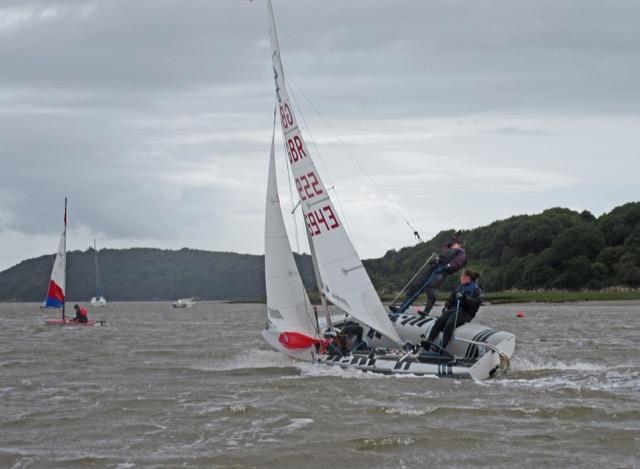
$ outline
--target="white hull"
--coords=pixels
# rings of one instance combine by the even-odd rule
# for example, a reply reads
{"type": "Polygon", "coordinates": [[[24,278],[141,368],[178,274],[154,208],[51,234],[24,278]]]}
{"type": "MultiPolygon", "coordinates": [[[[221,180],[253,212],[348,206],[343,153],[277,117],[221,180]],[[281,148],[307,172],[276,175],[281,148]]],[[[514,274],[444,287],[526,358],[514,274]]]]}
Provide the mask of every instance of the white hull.
{"type": "Polygon", "coordinates": [[[98,297],[100,298],[93,297],[90,301],[91,306],[96,307],[103,307],[107,305],[107,303],[106,299],[102,296],[98,297]]]}
{"type": "MultiPolygon", "coordinates": [[[[422,350],[410,355],[395,348],[389,339],[377,336],[376,332],[365,326],[363,339],[369,344],[369,350],[356,352],[343,356],[319,353],[315,346],[296,350],[288,349],[279,342],[280,331],[273,327],[261,331],[263,338],[275,349],[297,359],[329,366],[337,366],[344,369],[352,368],[367,372],[395,375],[407,375],[464,378],[482,380],[492,377],[502,368],[506,368],[515,348],[515,336],[510,333],[492,329],[477,323],[470,323],[457,328],[453,339],[446,350],[457,359],[422,350]]],[[[423,318],[413,314],[405,314],[398,317],[394,322],[399,335],[406,342],[419,343],[430,330],[434,322],[434,318],[423,318]]]]}
{"type": "MultiPolygon", "coordinates": [[[[490,328],[475,321],[472,321],[457,328],[454,333],[454,338],[461,340],[451,340],[446,349],[451,354],[457,357],[476,358],[480,355],[480,347],[464,341],[472,341],[489,344],[496,347],[510,358],[514,352],[515,346],[515,334],[490,328]]],[[[426,338],[434,325],[436,317],[430,316],[425,318],[416,314],[402,314],[398,316],[389,316],[403,341],[418,344],[426,338]]],[[[370,347],[393,347],[393,343],[388,339],[382,337],[376,331],[364,326],[363,339],[367,341],[370,347]]],[[[442,337],[440,333],[436,340],[442,337]]]]}
{"type": "Polygon", "coordinates": [[[196,300],[192,299],[178,299],[173,305],[174,308],[190,308],[196,305],[196,300]]]}

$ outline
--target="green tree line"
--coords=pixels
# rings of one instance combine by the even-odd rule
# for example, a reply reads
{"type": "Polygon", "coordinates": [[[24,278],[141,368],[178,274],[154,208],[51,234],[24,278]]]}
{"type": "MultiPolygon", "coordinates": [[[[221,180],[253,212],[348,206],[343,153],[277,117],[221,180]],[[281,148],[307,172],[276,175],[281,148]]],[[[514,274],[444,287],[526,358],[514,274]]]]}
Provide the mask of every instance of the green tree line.
{"type": "MultiPolygon", "coordinates": [[[[540,289],[565,289],[569,290],[598,289],[615,286],[640,287],[640,201],[620,206],[597,218],[587,211],[578,212],[563,208],[552,208],[536,215],[518,215],[478,228],[461,232],[468,258],[468,267],[481,271],[481,282],[487,290],[496,291],[515,289],[531,290],[540,289]]],[[[381,258],[367,261],[366,266],[377,289],[386,296],[397,292],[433,252],[439,253],[444,242],[454,234],[454,230],[441,232],[430,241],[411,247],[389,251],[381,258]]],[[[447,287],[458,279],[449,278],[447,287]]]]}

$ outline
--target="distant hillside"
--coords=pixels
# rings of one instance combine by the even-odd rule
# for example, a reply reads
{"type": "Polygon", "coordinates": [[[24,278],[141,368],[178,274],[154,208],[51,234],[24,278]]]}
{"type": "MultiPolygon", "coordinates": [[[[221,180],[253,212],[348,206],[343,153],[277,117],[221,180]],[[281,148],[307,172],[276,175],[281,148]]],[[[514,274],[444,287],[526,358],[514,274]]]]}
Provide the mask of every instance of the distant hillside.
{"type": "MultiPolygon", "coordinates": [[[[562,208],[549,209],[538,215],[522,215],[495,222],[490,225],[462,232],[469,261],[468,267],[474,268],[481,272],[481,283],[490,291],[517,289],[531,290],[552,288],[574,290],[587,289],[598,289],[614,286],[640,287],[640,201],[620,206],[596,219],[589,211],[578,212],[562,208]]],[[[382,258],[365,262],[375,285],[381,293],[391,294],[401,288],[432,252],[439,252],[444,241],[454,233],[450,230],[442,232],[428,242],[399,250],[388,251],[382,258]]],[[[449,285],[458,279],[449,278],[449,285]]]]}
{"type": "MultiPolygon", "coordinates": [[[[589,211],[578,212],[562,208],[549,209],[540,214],[516,216],[462,233],[469,259],[469,266],[481,271],[481,283],[490,291],[517,289],[529,290],[554,288],[571,290],[598,289],[613,286],[640,287],[640,201],[618,207],[596,219],[589,211]]],[[[191,296],[215,300],[259,300],[265,298],[264,256],[182,249],[177,251],[142,248],[121,250],[104,249],[99,252],[103,290],[109,300],[169,300],[191,296]]],[[[379,292],[387,296],[396,293],[433,252],[438,252],[445,240],[453,234],[452,230],[441,232],[430,241],[396,251],[392,249],[379,259],[366,260],[364,264],[379,292]]],[[[43,301],[54,257],[49,255],[27,260],[0,273],[0,301],[43,301]]],[[[68,254],[68,298],[81,301],[90,298],[95,293],[94,252],[90,249],[84,252],[74,251],[68,254]]],[[[308,290],[316,290],[311,259],[307,255],[295,257],[308,290]]],[[[444,288],[457,281],[457,276],[451,276],[444,288]]]]}
{"type": "MultiPolygon", "coordinates": [[[[134,248],[121,250],[103,249],[99,251],[99,259],[102,288],[108,300],[174,300],[181,297],[196,297],[213,300],[253,300],[265,298],[264,269],[264,256],[248,255],[225,252],[213,252],[189,249],[173,250],[164,250],[148,248],[134,248]]],[[[42,301],[45,297],[54,256],[48,255],[24,261],[0,273],[0,301],[42,301]]],[[[91,248],[85,251],[70,251],[67,257],[67,297],[72,300],[85,301],[95,294],[95,275],[94,252],[91,248]]],[[[306,285],[310,286],[315,282],[310,256],[295,256],[306,285]]]]}

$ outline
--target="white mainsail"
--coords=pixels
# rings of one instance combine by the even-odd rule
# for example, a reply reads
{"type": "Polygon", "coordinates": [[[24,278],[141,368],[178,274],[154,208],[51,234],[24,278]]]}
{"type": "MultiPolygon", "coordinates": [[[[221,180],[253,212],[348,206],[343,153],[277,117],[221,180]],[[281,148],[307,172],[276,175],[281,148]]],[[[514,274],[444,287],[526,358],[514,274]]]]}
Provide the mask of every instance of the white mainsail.
{"type": "Polygon", "coordinates": [[[47,308],[62,308],[63,318],[66,292],[66,238],[67,216],[67,200],[65,197],[64,225],[64,229],[60,239],[56,256],[53,266],[44,306],[47,308]]]}
{"type": "Polygon", "coordinates": [[[315,258],[323,287],[323,292],[329,300],[353,316],[396,342],[402,343],[388,316],[329,196],[306,145],[294,115],[285,84],[271,1],[267,0],[270,19],[270,36],[276,92],[285,147],[299,196],[308,234],[314,248],[315,258]]]}
{"type": "Polygon", "coordinates": [[[313,310],[299,273],[292,253],[281,210],[276,177],[274,143],[272,137],[268,178],[265,217],[265,277],[267,300],[267,312],[269,320],[281,331],[306,333],[309,337],[316,337],[316,323],[313,310]]]}

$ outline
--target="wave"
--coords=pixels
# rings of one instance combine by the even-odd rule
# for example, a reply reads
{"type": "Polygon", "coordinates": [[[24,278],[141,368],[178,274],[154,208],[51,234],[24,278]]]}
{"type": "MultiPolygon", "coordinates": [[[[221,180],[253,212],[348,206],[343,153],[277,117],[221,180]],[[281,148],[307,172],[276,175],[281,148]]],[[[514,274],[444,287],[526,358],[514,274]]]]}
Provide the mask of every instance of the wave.
{"type": "Polygon", "coordinates": [[[586,371],[602,371],[610,368],[603,364],[580,361],[572,363],[555,358],[548,357],[543,355],[531,355],[517,354],[512,358],[510,371],[520,372],[525,371],[565,370],[586,371]]]}
{"type": "Polygon", "coordinates": [[[297,362],[283,354],[275,351],[253,349],[252,349],[212,363],[202,364],[189,366],[189,368],[198,371],[226,371],[275,368],[289,368],[296,367],[297,362]]]}

